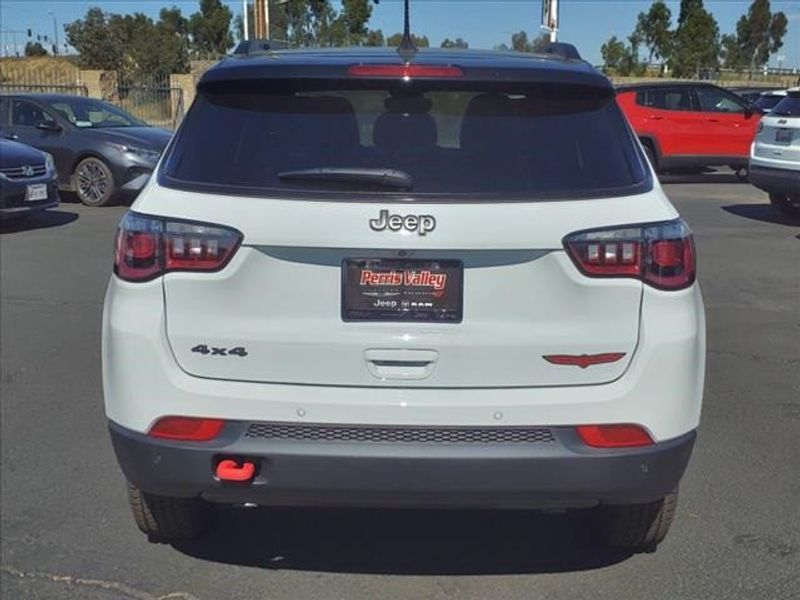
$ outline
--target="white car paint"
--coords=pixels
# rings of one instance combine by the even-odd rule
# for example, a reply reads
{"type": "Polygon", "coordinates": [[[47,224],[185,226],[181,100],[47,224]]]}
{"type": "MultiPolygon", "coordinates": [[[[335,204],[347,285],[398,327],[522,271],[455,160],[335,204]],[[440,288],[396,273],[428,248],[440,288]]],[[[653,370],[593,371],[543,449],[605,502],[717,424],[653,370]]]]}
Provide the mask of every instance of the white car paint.
{"type": "Polygon", "coordinates": [[[675,438],[695,429],[699,422],[705,367],[705,322],[699,284],[679,291],[661,291],[633,279],[592,279],[581,274],[566,254],[562,241],[567,234],[584,229],[671,220],[678,216],[657,182],[649,193],[619,198],[528,203],[402,204],[355,202],[342,203],[216,196],[164,188],[153,179],[132,207],[135,212],[208,222],[236,228],[244,234],[243,245],[223,271],[215,273],[171,273],[147,283],[128,283],[112,275],[106,296],[103,325],[103,374],[107,418],[129,429],[145,433],[160,416],[179,415],[260,421],[401,425],[558,425],[632,423],[644,426],[657,442],[675,438]],[[340,266],[343,256],[379,256],[401,248],[413,256],[460,256],[464,262],[464,320],[462,324],[346,323],[340,319],[340,266]],[[426,235],[372,230],[367,223],[387,207],[394,212],[434,215],[438,227],[426,235]],[[372,351],[424,353],[435,356],[435,364],[424,373],[376,372],[369,363],[372,351]],[[547,364],[544,354],[626,352],[623,361],[584,368],[547,364]],[[222,359],[191,354],[191,347],[199,343],[248,346],[248,357],[222,359]]]}

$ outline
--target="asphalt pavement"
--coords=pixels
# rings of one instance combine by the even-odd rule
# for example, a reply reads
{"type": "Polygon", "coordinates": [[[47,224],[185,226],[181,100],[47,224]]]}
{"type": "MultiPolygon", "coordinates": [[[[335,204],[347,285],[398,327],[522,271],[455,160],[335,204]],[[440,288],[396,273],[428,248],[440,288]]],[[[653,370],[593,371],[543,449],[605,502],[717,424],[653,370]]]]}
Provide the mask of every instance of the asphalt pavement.
{"type": "Polygon", "coordinates": [[[100,322],[104,290],[110,271],[115,224],[126,208],[89,209],[73,202],[24,223],[7,223],[0,230],[2,450],[0,597],[5,600],[139,600],[472,599],[666,600],[699,599],[793,600],[800,597],[800,221],[777,217],[762,193],[725,175],[704,175],[693,178],[666,178],[666,191],[695,232],[699,255],[699,276],[706,301],[709,339],[708,374],[703,419],[695,452],[683,484],[677,519],[667,540],[655,554],[629,556],[604,550],[588,534],[584,516],[489,511],[283,510],[222,509],[217,517],[217,533],[205,542],[178,546],[149,544],[134,526],[126,503],[124,482],[111,450],[103,414],[100,369],[100,322]]]}

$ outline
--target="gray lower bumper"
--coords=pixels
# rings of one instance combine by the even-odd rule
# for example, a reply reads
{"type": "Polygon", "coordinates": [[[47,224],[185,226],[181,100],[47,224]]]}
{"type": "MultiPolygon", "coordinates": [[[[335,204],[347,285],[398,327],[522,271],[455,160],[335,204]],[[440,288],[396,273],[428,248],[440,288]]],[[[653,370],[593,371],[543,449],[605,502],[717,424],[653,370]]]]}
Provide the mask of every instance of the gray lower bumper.
{"type": "Polygon", "coordinates": [[[789,195],[800,196],[800,170],[777,169],[753,166],[749,169],[749,181],[757,187],[769,193],[780,193],[789,195]]]}
{"type": "Polygon", "coordinates": [[[180,443],[157,440],[110,423],[110,432],[116,455],[127,478],[141,489],[156,494],[187,497],[198,496],[216,502],[296,506],[382,506],[520,508],[574,508],[594,506],[599,503],[633,503],[657,500],[676,487],[688,463],[695,437],[695,432],[645,448],[601,450],[586,447],[571,427],[551,427],[555,440],[547,443],[415,443],[268,440],[245,438],[247,423],[228,424],[220,438],[208,443],[180,443]],[[222,483],[213,472],[219,459],[243,456],[258,463],[256,479],[246,484],[222,483]]]}

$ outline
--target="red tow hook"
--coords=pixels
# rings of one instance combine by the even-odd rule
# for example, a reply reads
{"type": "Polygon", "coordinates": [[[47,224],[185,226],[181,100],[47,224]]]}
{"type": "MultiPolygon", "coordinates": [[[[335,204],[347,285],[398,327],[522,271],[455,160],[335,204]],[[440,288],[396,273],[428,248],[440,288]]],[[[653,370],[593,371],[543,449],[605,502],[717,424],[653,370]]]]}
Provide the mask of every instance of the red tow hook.
{"type": "Polygon", "coordinates": [[[217,464],[216,471],[216,475],[221,481],[228,482],[246,482],[252,480],[255,474],[255,463],[243,459],[240,465],[236,460],[230,459],[224,459],[217,464]]]}

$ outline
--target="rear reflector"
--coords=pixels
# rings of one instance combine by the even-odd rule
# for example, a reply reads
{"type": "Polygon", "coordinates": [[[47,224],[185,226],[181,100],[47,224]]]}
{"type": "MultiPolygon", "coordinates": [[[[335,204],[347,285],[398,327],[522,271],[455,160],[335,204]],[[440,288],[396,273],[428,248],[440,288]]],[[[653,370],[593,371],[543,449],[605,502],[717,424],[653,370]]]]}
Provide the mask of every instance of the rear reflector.
{"type": "Polygon", "coordinates": [[[604,448],[617,448],[650,446],[654,443],[648,432],[638,425],[622,424],[613,424],[611,425],[593,425],[577,426],[577,431],[584,443],[591,447],[604,448]]]}
{"type": "Polygon", "coordinates": [[[148,435],[154,438],[185,441],[208,441],[217,437],[225,425],[225,421],[218,419],[214,419],[187,417],[170,416],[159,419],[151,429],[148,435]]]}
{"type": "Polygon", "coordinates": [[[654,287],[665,290],[678,290],[691,286],[695,279],[696,271],[694,245],[690,231],[684,222],[679,220],[638,226],[627,226],[573,233],[564,239],[564,245],[573,261],[582,273],[590,277],[627,277],[639,279],[654,287]]]}
{"type": "Polygon", "coordinates": [[[114,271],[120,278],[134,282],[148,281],[165,273],[176,271],[192,271],[211,272],[221,270],[233,256],[242,240],[242,234],[234,229],[210,224],[168,220],[129,212],[122,220],[118,230],[114,266],[114,271]]]}
{"type": "Polygon", "coordinates": [[[612,353],[572,355],[546,355],[542,357],[551,364],[570,366],[577,366],[583,369],[593,365],[617,362],[624,357],[626,353],[612,353]]]}
{"type": "Polygon", "coordinates": [[[351,65],[348,70],[348,75],[352,77],[395,78],[405,79],[422,78],[454,78],[463,77],[463,73],[461,69],[457,67],[444,65],[423,65],[417,64],[383,65],[379,64],[371,65],[368,64],[364,65],[351,65]]]}

